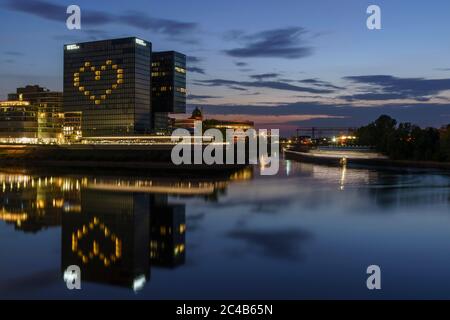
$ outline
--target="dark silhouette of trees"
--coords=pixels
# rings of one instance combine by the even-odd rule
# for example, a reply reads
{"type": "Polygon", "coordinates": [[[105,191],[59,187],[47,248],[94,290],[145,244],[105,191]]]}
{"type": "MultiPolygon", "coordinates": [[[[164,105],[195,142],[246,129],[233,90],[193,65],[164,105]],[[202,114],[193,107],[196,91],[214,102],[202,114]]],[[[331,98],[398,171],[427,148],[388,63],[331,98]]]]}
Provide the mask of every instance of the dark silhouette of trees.
{"type": "Polygon", "coordinates": [[[366,126],[359,128],[357,132],[358,139],[359,144],[374,146],[378,151],[388,156],[393,159],[402,160],[435,161],[450,161],[450,125],[445,128],[439,129],[429,127],[424,129],[410,123],[401,123],[397,125],[397,121],[386,115],[382,115],[375,121],[366,126]]]}

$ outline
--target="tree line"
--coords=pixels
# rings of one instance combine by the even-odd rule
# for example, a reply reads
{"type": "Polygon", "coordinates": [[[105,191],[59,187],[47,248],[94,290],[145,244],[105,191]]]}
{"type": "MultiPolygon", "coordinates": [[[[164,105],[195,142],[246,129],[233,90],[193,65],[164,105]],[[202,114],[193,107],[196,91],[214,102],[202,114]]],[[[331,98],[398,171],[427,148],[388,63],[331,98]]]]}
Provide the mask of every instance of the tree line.
{"type": "Polygon", "coordinates": [[[409,123],[399,123],[394,119],[386,115],[381,115],[378,119],[371,123],[358,129],[356,133],[359,144],[373,146],[378,151],[388,156],[393,159],[400,160],[435,161],[450,161],[450,124],[440,129],[430,127],[422,128],[416,125],[409,123]]]}

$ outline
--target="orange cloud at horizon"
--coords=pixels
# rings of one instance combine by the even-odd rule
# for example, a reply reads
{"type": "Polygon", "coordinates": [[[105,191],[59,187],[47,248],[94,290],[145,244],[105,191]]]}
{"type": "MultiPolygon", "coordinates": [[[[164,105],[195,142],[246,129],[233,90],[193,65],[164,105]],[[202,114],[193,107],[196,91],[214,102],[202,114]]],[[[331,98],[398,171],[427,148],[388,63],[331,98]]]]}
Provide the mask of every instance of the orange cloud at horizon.
{"type": "Polygon", "coordinates": [[[296,114],[284,115],[266,115],[244,114],[206,114],[204,118],[210,119],[214,119],[228,121],[251,121],[255,123],[255,125],[268,124],[281,124],[285,125],[290,122],[299,121],[304,121],[316,119],[347,118],[343,116],[335,116],[323,114],[312,115],[308,114],[304,114],[300,115],[296,114]]]}

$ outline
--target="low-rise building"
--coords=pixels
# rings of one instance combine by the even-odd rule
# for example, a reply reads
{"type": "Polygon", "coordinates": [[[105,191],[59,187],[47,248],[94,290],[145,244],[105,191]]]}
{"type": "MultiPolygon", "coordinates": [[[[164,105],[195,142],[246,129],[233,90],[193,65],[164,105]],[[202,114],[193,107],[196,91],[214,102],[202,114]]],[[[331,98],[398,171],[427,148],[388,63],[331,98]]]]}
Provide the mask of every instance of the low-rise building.
{"type": "Polygon", "coordinates": [[[27,101],[0,101],[0,143],[38,143],[38,108],[27,101]]]}

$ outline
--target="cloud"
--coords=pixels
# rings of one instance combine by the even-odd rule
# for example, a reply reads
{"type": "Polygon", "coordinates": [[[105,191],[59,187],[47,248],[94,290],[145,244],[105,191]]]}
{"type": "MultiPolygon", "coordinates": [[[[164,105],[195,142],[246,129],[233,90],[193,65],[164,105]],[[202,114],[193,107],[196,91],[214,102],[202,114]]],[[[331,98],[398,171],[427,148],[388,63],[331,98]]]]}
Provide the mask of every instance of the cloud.
{"type": "Polygon", "coordinates": [[[276,230],[260,230],[240,229],[231,231],[226,234],[229,238],[242,241],[253,250],[242,250],[245,252],[253,252],[255,251],[272,258],[286,260],[297,260],[303,257],[299,248],[304,242],[311,239],[311,234],[301,230],[293,229],[276,230]]]}
{"type": "Polygon", "coordinates": [[[345,88],[334,85],[330,83],[329,82],[314,78],[309,78],[311,79],[306,79],[300,80],[297,82],[302,83],[311,84],[316,86],[333,89],[340,90],[345,89],[345,88]]]}
{"type": "MultiPolygon", "coordinates": [[[[101,11],[89,10],[83,9],[82,14],[82,24],[90,26],[98,26],[110,23],[116,23],[128,25],[142,30],[146,30],[163,34],[172,39],[181,40],[181,35],[190,35],[197,27],[197,23],[179,21],[167,19],[155,18],[149,16],[141,12],[128,11],[117,15],[101,11]]],[[[65,22],[67,18],[66,10],[66,6],[41,0],[26,1],[24,0],[8,0],[5,6],[8,9],[19,12],[30,14],[43,19],[60,22],[65,22]]]]}
{"type": "Polygon", "coordinates": [[[229,56],[241,58],[252,58],[256,57],[294,59],[306,57],[312,55],[313,49],[302,42],[306,42],[302,38],[307,32],[304,28],[298,27],[291,27],[287,28],[268,30],[252,34],[245,34],[241,31],[233,31],[228,34],[227,38],[243,43],[243,46],[236,48],[223,51],[229,56]]]}
{"type": "Polygon", "coordinates": [[[246,88],[267,88],[272,89],[289,91],[304,92],[320,94],[326,94],[334,92],[334,90],[328,89],[323,89],[306,87],[296,86],[288,83],[277,81],[239,81],[219,79],[211,79],[209,80],[197,80],[196,83],[197,85],[212,86],[225,86],[227,87],[238,86],[246,88]]]}
{"type": "Polygon", "coordinates": [[[260,81],[265,79],[276,78],[280,76],[280,74],[278,73],[265,73],[261,74],[257,74],[251,75],[249,77],[253,79],[259,80],[260,81]]]}
{"type": "Polygon", "coordinates": [[[187,56],[187,63],[194,64],[201,63],[199,62],[203,61],[203,58],[202,58],[195,56],[187,56]]]}
{"type": "Polygon", "coordinates": [[[250,93],[244,93],[241,95],[252,96],[261,95],[261,92],[254,92],[250,93]]]}
{"type": "Polygon", "coordinates": [[[189,72],[201,74],[206,74],[205,69],[197,65],[204,59],[194,56],[187,56],[187,68],[189,72]]]}
{"type": "Polygon", "coordinates": [[[352,76],[344,77],[344,79],[352,82],[371,86],[371,91],[344,96],[340,97],[349,100],[380,100],[403,99],[414,99],[420,101],[422,101],[430,96],[438,94],[443,91],[450,90],[450,79],[405,78],[396,77],[391,75],[365,75],[363,76],[352,76]]]}
{"type": "Polygon", "coordinates": [[[248,63],[244,62],[235,62],[235,65],[239,67],[243,67],[248,65],[248,63]]]}
{"type": "Polygon", "coordinates": [[[201,74],[205,74],[205,70],[203,68],[199,67],[192,67],[194,66],[186,68],[188,69],[188,72],[196,73],[201,74]]]}
{"type": "Polygon", "coordinates": [[[236,86],[230,86],[229,88],[234,90],[241,91],[248,91],[248,89],[236,86]]]}
{"type": "Polygon", "coordinates": [[[223,98],[220,96],[203,95],[199,95],[189,94],[187,97],[188,100],[203,100],[210,99],[223,98]]]}
{"type": "Polygon", "coordinates": [[[295,132],[295,128],[299,126],[308,127],[308,126],[341,127],[357,127],[365,125],[374,120],[384,113],[396,119],[400,122],[410,122],[425,127],[429,126],[440,127],[443,125],[450,124],[450,103],[443,104],[429,103],[401,104],[403,103],[378,105],[368,107],[356,104],[335,104],[331,103],[327,104],[315,102],[296,102],[292,103],[267,105],[261,104],[249,105],[241,104],[237,105],[219,104],[220,105],[206,104],[200,105],[207,117],[227,117],[234,114],[236,118],[240,114],[245,115],[245,119],[259,123],[275,124],[283,135],[289,135],[295,132]]]}
{"type": "Polygon", "coordinates": [[[265,115],[239,114],[211,114],[207,113],[206,118],[210,119],[214,119],[226,121],[248,121],[250,118],[256,125],[275,124],[281,124],[295,122],[299,122],[308,120],[319,119],[346,118],[342,116],[334,116],[323,114],[299,114],[277,115],[273,115],[269,114],[265,115]]]}

